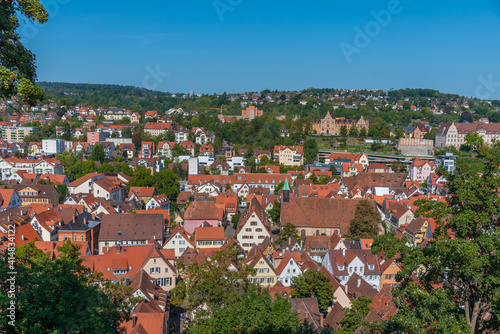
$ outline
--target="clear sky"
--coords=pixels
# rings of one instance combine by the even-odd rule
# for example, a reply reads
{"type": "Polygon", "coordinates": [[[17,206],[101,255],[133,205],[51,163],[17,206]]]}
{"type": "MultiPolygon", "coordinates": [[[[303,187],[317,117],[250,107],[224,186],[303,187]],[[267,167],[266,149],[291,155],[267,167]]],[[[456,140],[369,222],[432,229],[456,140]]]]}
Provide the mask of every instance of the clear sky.
{"type": "Polygon", "coordinates": [[[205,93],[260,90],[264,89],[295,90],[311,87],[326,88],[432,88],[451,93],[500,99],[500,0],[453,1],[419,0],[286,1],[238,0],[144,1],[44,0],[50,15],[45,25],[24,25],[21,30],[24,42],[37,55],[38,77],[40,81],[103,83],[140,86],[164,91],[205,93]]]}

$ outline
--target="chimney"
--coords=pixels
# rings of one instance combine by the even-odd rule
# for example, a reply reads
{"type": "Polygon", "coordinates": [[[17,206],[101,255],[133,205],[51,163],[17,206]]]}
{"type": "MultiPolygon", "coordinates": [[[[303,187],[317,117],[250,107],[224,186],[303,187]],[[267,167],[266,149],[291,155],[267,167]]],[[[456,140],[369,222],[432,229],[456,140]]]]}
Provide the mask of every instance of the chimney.
{"type": "Polygon", "coordinates": [[[84,217],[83,222],[86,226],[87,225],[87,221],[86,217],[84,217]]]}
{"type": "Polygon", "coordinates": [[[96,215],[94,214],[96,213],[92,213],[92,220],[95,220],[96,215]]]}
{"type": "Polygon", "coordinates": [[[344,286],[344,290],[346,295],[348,294],[348,286],[346,283],[344,286]]]}
{"type": "Polygon", "coordinates": [[[132,328],[135,328],[137,323],[137,318],[136,314],[133,314],[132,317],[132,328]]]}
{"type": "Polygon", "coordinates": [[[21,235],[22,242],[23,241],[25,241],[25,239],[24,235],[21,235]]]}
{"type": "Polygon", "coordinates": [[[345,247],[344,249],[343,247],[342,252],[343,257],[345,257],[345,247]]]}
{"type": "Polygon", "coordinates": [[[359,288],[361,284],[361,278],[358,278],[357,281],[357,288],[359,288]]]}
{"type": "Polygon", "coordinates": [[[130,284],[130,278],[128,277],[126,279],[125,277],[124,283],[126,287],[127,285],[127,288],[130,284]]]}
{"type": "Polygon", "coordinates": [[[324,325],[324,314],[322,313],[320,313],[320,319],[319,317],[320,323],[320,327],[323,327],[324,325]]]}

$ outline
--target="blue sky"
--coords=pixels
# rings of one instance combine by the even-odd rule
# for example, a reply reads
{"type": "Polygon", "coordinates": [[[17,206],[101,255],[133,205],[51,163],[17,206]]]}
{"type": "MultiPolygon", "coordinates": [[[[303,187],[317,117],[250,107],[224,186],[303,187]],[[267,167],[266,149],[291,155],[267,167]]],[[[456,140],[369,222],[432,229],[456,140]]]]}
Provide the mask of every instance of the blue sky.
{"type": "Polygon", "coordinates": [[[454,1],[403,0],[323,1],[200,0],[186,1],[109,1],[42,0],[50,12],[49,21],[43,25],[24,25],[21,30],[24,43],[37,55],[38,79],[42,81],[105,83],[140,86],[164,91],[205,93],[260,90],[264,89],[295,90],[311,87],[356,88],[432,88],[446,92],[500,99],[500,0],[454,1]],[[372,14],[382,12],[389,13],[380,25],[372,14]],[[360,39],[356,31],[369,34],[360,39]],[[346,57],[346,49],[354,52],[346,57]]]}

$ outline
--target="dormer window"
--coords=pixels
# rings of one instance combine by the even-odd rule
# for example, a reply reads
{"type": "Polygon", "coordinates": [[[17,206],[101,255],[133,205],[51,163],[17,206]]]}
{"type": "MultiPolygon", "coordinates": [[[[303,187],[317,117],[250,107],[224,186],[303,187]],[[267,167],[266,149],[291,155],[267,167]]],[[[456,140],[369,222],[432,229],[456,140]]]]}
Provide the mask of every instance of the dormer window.
{"type": "Polygon", "coordinates": [[[344,266],[342,265],[338,265],[338,269],[339,271],[343,271],[344,270],[344,266]]]}
{"type": "Polygon", "coordinates": [[[374,270],[374,266],[375,265],[371,264],[367,267],[369,267],[369,270],[374,270]]]}

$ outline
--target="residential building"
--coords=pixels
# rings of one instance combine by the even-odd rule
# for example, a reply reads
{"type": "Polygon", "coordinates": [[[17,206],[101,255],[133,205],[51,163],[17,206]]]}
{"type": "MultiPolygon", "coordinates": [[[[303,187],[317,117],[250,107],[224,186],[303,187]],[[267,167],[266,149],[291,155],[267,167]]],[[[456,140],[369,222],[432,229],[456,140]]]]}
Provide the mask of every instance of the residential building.
{"type": "Polygon", "coordinates": [[[172,159],[173,157],[173,149],[176,143],[174,142],[165,141],[161,141],[158,143],[157,152],[156,152],[158,156],[164,157],[168,159],[172,159]]]}
{"type": "Polygon", "coordinates": [[[303,159],[304,151],[302,146],[274,146],[274,160],[279,161],[279,165],[292,166],[303,166],[303,159]]]}
{"type": "Polygon", "coordinates": [[[339,279],[342,285],[346,285],[353,275],[357,275],[365,281],[375,289],[380,291],[381,285],[381,272],[380,267],[375,255],[371,254],[371,250],[350,249],[344,250],[329,250],[324,257],[322,264],[330,273],[339,279]]]}
{"type": "Polygon", "coordinates": [[[257,246],[254,246],[247,254],[243,261],[244,263],[248,265],[255,270],[255,275],[249,277],[248,280],[252,283],[258,284],[263,287],[273,286],[277,281],[277,276],[273,266],[257,246]]]}
{"type": "Polygon", "coordinates": [[[51,185],[44,185],[33,183],[28,184],[21,184],[13,185],[12,187],[18,194],[23,206],[29,206],[32,204],[52,204],[56,205],[59,204],[59,194],[55,186],[51,185]]]}
{"type": "Polygon", "coordinates": [[[158,194],[160,195],[153,196],[150,200],[146,202],[146,210],[155,209],[159,208],[163,210],[169,210],[170,208],[170,201],[166,195],[164,194],[158,194]]]}
{"type": "Polygon", "coordinates": [[[281,182],[287,180],[291,182],[291,175],[279,174],[253,173],[251,174],[218,175],[188,175],[187,190],[193,190],[197,187],[208,182],[217,182],[224,188],[226,184],[230,185],[233,192],[237,193],[240,188],[246,183],[251,188],[260,188],[268,189],[273,192],[276,186],[281,182]]]}
{"type": "Polygon", "coordinates": [[[195,201],[191,202],[184,213],[184,226],[185,230],[189,233],[193,233],[196,227],[200,227],[204,222],[208,223],[211,226],[215,227],[219,226],[219,221],[222,221],[222,217],[219,217],[219,211],[217,207],[213,202],[205,201],[195,201]]]}
{"type": "Polygon", "coordinates": [[[107,122],[112,122],[123,119],[125,117],[129,117],[129,113],[124,109],[111,107],[103,111],[102,114],[107,122]]]}
{"type": "Polygon", "coordinates": [[[189,135],[189,131],[187,130],[180,130],[175,132],[175,142],[179,144],[185,141],[188,141],[189,135]]]}
{"type": "Polygon", "coordinates": [[[183,142],[178,145],[184,148],[189,151],[191,156],[195,156],[196,150],[196,144],[191,141],[185,141],[183,142]]]}
{"type": "Polygon", "coordinates": [[[103,215],[102,219],[101,228],[99,235],[99,254],[106,253],[103,249],[119,245],[130,245],[145,244],[149,243],[153,240],[157,240],[163,244],[164,234],[164,216],[159,212],[158,214],[117,214],[103,215]]]}
{"type": "Polygon", "coordinates": [[[275,271],[278,277],[278,281],[286,287],[290,286],[293,278],[301,275],[310,269],[317,270],[319,269],[319,265],[305,252],[286,252],[283,258],[275,269],[275,271]]]}
{"type": "Polygon", "coordinates": [[[99,131],[96,131],[92,132],[87,132],[87,142],[88,144],[93,146],[98,143],[105,141],[105,136],[104,132],[99,131]]]}
{"type": "Polygon", "coordinates": [[[144,128],[144,132],[151,134],[153,136],[158,136],[166,134],[167,132],[172,130],[172,123],[169,122],[165,123],[159,123],[147,122],[144,128]]]}
{"type": "Polygon", "coordinates": [[[432,161],[419,159],[417,156],[409,166],[409,176],[410,180],[415,181],[423,182],[423,181],[427,180],[431,172],[433,172],[434,168],[434,162],[432,161]]]}
{"type": "Polygon", "coordinates": [[[139,158],[143,158],[147,159],[152,158],[155,154],[155,143],[153,142],[142,142],[141,147],[141,151],[139,154],[139,158]]]}
{"type": "Polygon", "coordinates": [[[2,127],[1,130],[2,135],[2,139],[7,141],[10,142],[23,142],[24,138],[29,135],[33,135],[39,131],[39,127],[2,127]]]}
{"type": "Polygon", "coordinates": [[[176,258],[180,257],[184,252],[188,248],[195,248],[195,243],[191,239],[191,235],[178,223],[175,228],[171,232],[170,236],[163,245],[163,249],[174,249],[175,255],[176,258]]]}
{"type": "Polygon", "coordinates": [[[453,175],[456,169],[456,162],[457,156],[450,152],[445,152],[445,154],[443,155],[439,155],[436,157],[435,164],[436,169],[440,166],[442,165],[451,175],[453,175]]]}
{"type": "Polygon", "coordinates": [[[0,212],[10,209],[15,207],[22,206],[22,201],[15,190],[13,189],[0,189],[0,212]]]}
{"type": "Polygon", "coordinates": [[[224,227],[218,227],[209,226],[205,227],[196,227],[193,236],[195,247],[199,249],[220,249],[225,241],[225,236],[224,227]]]}
{"type": "Polygon", "coordinates": [[[271,238],[271,224],[267,214],[255,197],[254,197],[247,208],[242,213],[238,222],[236,233],[236,238],[244,250],[248,251],[255,245],[259,245],[267,238],[271,238]]]}
{"type": "Polygon", "coordinates": [[[43,149],[43,153],[49,154],[53,154],[62,153],[65,151],[65,140],[63,139],[43,139],[42,141],[43,149]]]}

